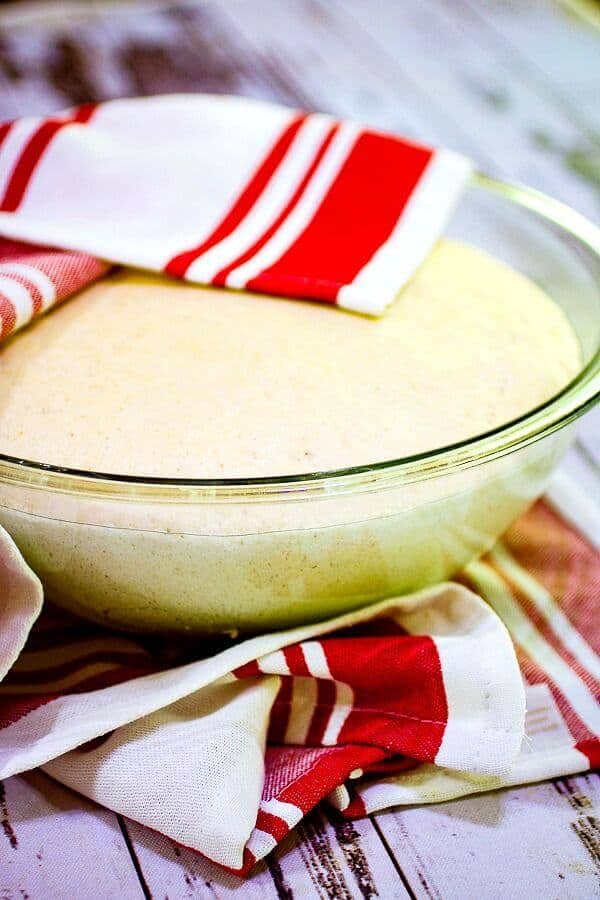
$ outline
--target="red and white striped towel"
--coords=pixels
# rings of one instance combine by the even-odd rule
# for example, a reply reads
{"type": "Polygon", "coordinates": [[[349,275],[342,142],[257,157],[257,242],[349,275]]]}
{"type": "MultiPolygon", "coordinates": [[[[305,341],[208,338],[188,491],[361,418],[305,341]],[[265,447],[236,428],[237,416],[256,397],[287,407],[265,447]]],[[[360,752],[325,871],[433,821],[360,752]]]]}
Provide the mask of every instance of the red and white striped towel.
{"type": "MultiPolygon", "coordinates": [[[[600,559],[590,540],[540,501],[486,558],[470,566],[460,580],[405,597],[388,600],[324,623],[255,638],[224,647],[191,643],[183,660],[180,648],[156,647],[151,640],[119,636],[47,609],[35,622],[42,605],[40,585],[5,534],[0,543],[0,662],[8,673],[0,685],[0,778],[41,765],[53,777],[108,807],[152,827],[230,869],[245,874],[285,836],[315,804],[326,799],[350,818],[397,804],[441,801],[470,793],[587,770],[600,764],[599,645],[600,559]]],[[[586,524],[585,505],[576,491],[562,491],[571,519],[586,524]]]]}
{"type": "MultiPolygon", "coordinates": [[[[380,315],[435,243],[469,176],[471,163],[453,152],[432,149],[323,114],[308,114],[244,98],[203,95],[176,95],[90,104],[46,120],[29,116],[0,126],[0,236],[79,251],[99,258],[155,271],[196,282],[330,302],[361,313],[380,315]]],[[[15,305],[17,324],[25,320],[26,299],[22,292],[7,290],[4,301],[15,305]]]]}
{"type": "Polygon", "coordinates": [[[91,256],[77,252],[57,250],[0,238],[0,342],[36,317],[109,271],[109,265],[91,256]]]}

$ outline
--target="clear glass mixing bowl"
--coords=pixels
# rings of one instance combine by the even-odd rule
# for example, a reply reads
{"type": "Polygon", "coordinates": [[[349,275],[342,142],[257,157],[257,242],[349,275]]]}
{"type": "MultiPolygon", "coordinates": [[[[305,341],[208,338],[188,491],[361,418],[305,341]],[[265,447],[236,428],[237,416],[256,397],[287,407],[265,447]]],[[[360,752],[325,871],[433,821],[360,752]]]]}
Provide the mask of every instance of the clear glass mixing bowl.
{"type": "Polygon", "coordinates": [[[534,280],[565,310],[579,338],[583,359],[581,373],[558,395],[520,419],[479,437],[410,457],[350,469],[257,479],[152,479],[70,470],[0,455],[0,523],[8,530],[42,580],[49,599],[81,615],[119,628],[152,631],[238,632],[276,628],[330,615],[382,597],[408,591],[448,578],[489,547],[541,492],[573,436],[573,422],[597,401],[600,391],[600,230],[572,210],[532,190],[476,175],[448,229],[448,235],[486,250],[534,280]]]}

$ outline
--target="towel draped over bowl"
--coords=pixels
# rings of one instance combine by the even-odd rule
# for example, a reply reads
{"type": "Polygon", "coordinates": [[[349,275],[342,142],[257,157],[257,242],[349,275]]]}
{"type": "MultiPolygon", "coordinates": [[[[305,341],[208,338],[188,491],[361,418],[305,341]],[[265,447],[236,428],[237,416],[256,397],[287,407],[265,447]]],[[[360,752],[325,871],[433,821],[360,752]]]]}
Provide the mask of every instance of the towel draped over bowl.
{"type": "MultiPolygon", "coordinates": [[[[455,152],[428,147],[321,113],[307,113],[247,98],[196,94],[117,100],[80,107],[49,118],[27,117],[0,125],[0,236],[69,250],[199,283],[326,302],[369,315],[381,315],[438,239],[473,169],[469,161],[455,152]]],[[[0,255],[0,296],[4,305],[3,334],[21,325],[61,297],[47,282],[45,291],[24,272],[17,288],[9,279],[20,272],[0,255]],[[36,307],[36,290],[43,294],[36,307]]]]}

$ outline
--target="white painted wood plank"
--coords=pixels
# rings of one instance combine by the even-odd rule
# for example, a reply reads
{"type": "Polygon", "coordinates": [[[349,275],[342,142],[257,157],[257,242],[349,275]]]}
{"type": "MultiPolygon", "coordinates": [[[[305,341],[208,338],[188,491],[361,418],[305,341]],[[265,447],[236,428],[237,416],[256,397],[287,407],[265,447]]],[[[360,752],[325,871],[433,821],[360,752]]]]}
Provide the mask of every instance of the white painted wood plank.
{"type": "Polygon", "coordinates": [[[560,471],[568,475],[586,494],[588,498],[594,502],[600,507],[600,482],[597,471],[589,465],[588,461],[575,444],[567,453],[560,466],[560,471]]]}
{"type": "MultiPolygon", "coordinates": [[[[570,99],[572,105],[578,112],[581,118],[591,126],[598,132],[600,129],[600,82],[593,82],[575,86],[569,91],[570,99]]],[[[598,161],[596,155],[596,166],[595,171],[598,172],[598,161]]],[[[600,36],[598,37],[599,47],[598,51],[600,54],[600,36]]]]}
{"type": "Polygon", "coordinates": [[[449,118],[442,130],[413,95],[411,81],[402,73],[391,73],[381,56],[373,65],[376,50],[348,20],[341,19],[332,4],[311,3],[298,0],[283,4],[273,0],[262,0],[249,4],[237,0],[228,4],[225,9],[232,31],[239,31],[256,52],[270,58],[278,68],[303,87],[313,106],[335,114],[367,122],[377,127],[394,129],[414,137],[429,135],[430,140],[441,139],[443,134],[454,133],[455,142],[460,138],[449,118]]]}
{"type": "Polygon", "coordinates": [[[80,900],[138,900],[144,896],[116,817],[113,813],[98,807],[55,782],[40,772],[33,772],[25,776],[13,777],[3,782],[0,799],[0,896],[5,900],[63,900],[70,897],[80,900]]]}
{"type": "Polygon", "coordinates": [[[380,56],[377,65],[391,67],[398,73],[410,72],[419,87],[413,98],[436,122],[444,110],[454,118],[463,135],[462,149],[473,154],[477,161],[504,177],[520,180],[559,198],[593,218],[598,214],[598,194],[587,181],[566,165],[565,156],[570,153],[591,151],[594,146],[565,112],[562,105],[515,72],[479,20],[461,0],[422,0],[417,4],[403,5],[400,16],[396,4],[378,4],[376,16],[367,0],[337,0],[336,7],[342,17],[352,16],[356,24],[378,44],[380,56]]]}
{"type": "Polygon", "coordinates": [[[560,471],[565,473],[584,490],[588,498],[600,508],[600,406],[597,406],[577,423],[575,442],[566,454],[560,466],[560,471]]]}
{"type": "Polygon", "coordinates": [[[528,897],[567,900],[587,900],[598,896],[600,865],[598,854],[599,833],[597,816],[600,804],[600,776],[591,774],[507,791],[500,791],[435,806],[412,808],[378,814],[376,819],[389,845],[399,860],[417,898],[439,899],[474,898],[481,900],[514,900],[528,897]]]}
{"type": "Polygon", "coordinates": [[[507,4],[504,0],[467,0],[472,11],[481,18],[514,53],[513,67],[526,77],[539,81],[565,101],[579,119],[583,119],[580,101],[581,91],[595,92],[595,101],[586,111],[588,125],[600,124],[600,33],[583,20],[567,12],[566,4],[544,0],[528,0],[528,2],[507,4]]]}
{"type": "Polygon", "coordinates": [[[593,411],[583,418],[578,429],[578,442],[587,458],[589,465],[595,467],[598,475],[600,476],[600,406],[597,406],[593,411]]]}
{"type": "Polygon", "coordinates": [[[33,28],[18,31],[4,38],[10,50],[10,58],[19,60],[17,76],[10,82],[4,74],[4,88],[0,93],[0,118],[11,118],[20,115],[45,115],[65,106],[65,101],[53,88],[48,78],[42,61],[49,56],[51,51],[45,32],[33,28]]]}
{"type": "Polygon", "coordinates": [[[370,898],[381,897],[387,900],[405,900],[409,895],[374,826],[369,819],[353,822],[337,820],[332,824],[321,811],[309,817],[275,852],[268,862],[259,864],[250,878],[244,880],[224,872],[195,853],[176,845],[166,838],[130,821],[125,824],[149,890],[154,897],[168,896],[169,900],[209,897],[219,900],[240,896],[247,900],[301,900],[325,900],[329,898],[370,898]]]}

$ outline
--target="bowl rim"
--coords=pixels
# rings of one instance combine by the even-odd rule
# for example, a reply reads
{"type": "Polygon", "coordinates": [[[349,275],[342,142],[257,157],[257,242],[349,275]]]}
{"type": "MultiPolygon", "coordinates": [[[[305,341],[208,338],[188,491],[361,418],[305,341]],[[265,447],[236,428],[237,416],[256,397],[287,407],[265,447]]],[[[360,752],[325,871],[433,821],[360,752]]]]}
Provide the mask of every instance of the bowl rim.
{"type": "MultiPolygon", "coordinates": [[[[184,478],[141,476],[83,470],[19,458],[0,453],[0,482],[63,492],[105,496],[126,500],[142,499],[188,501],[231,499],[306,499],[309,494],[371,490],[377,490],[385,486],[417,481],[480,464],[518,450],[566,426],[592,408],[600,399],[600,345],[591,359],[572,381],[547,401],[517,418],[484,433],[457,442],[408,456],[345,468],[287,475],[225,478],[184,478]]],[[[471,180],[473,185],[530,210],[580,243],[600,262],[600,228],[567,205],[537,190],[516,182],[505,182],[476,171],[471,180]]]]}

